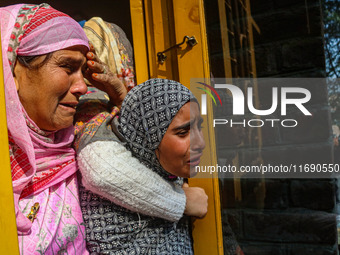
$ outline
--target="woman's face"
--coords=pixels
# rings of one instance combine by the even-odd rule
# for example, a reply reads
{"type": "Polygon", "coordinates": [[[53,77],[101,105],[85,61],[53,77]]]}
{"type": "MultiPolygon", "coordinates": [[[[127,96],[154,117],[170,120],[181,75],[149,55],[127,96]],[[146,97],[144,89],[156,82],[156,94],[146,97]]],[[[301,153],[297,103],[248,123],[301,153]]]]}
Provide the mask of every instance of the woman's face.
{"type": "Polygon", "coordinates": [[[205,144],[201,128],[203,120],[200,114],[198,103],[193,102],[188,102],[182,107],[172,121],[159,146],[156,152],[157,158],[164,169],[171,174],[182,177],[190,177],[190,170],[195,168],[200,162],[200,158],[205,147],[205,144]]]}
{"type": "MultiPolygon", "coordinates": [[[[17,61],[14,71],[14,77],[16,84],[18,93],[20,100],[28,115],[36,124],[41,130],[54,131],[69,127],[73,124],[73,120],[76,110],[76,106],[79,100],[79,97],[87,92],[87,87],[84,81],[83,72],[86,67],[86,59],[85,55],[88,50],[85,46],[78,45],[54,52],[49,60],[39,68],[35,68],[29,69],[21,64],[17,61]]],[[[43,61],[46,56],[40,56],[31,65],[37,65],[43,61]]]]}

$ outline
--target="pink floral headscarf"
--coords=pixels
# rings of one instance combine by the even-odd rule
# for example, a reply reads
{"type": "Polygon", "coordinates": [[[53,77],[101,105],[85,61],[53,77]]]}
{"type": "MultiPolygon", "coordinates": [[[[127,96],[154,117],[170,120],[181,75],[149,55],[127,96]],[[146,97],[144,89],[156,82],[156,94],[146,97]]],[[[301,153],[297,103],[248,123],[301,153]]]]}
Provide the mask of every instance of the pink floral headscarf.
{"type": "Polygon", "coordinates": [[[17,56],[32,56],[45,54],[76,45],[83,45],[88,47],[88,39],[79,24],[67,15],[56,10],[46,4],[36,5],[24,5],[21,4],[0,8],[1,34],[1,39],[5,88],[7,123],[9,134],[9,138],[12,174],[14,198],[16,212],[18,232],[27,232],[31,227],[32,223],[18,210],[18,202],[20,198],[35,194],[64,180],[76,172],[75,152],[71,146],[74,136],[72,127],[54,132],[45,132],[39,129],[33,121],[27,115],[18,97],[13,76],[13,71],[17,56]]]}

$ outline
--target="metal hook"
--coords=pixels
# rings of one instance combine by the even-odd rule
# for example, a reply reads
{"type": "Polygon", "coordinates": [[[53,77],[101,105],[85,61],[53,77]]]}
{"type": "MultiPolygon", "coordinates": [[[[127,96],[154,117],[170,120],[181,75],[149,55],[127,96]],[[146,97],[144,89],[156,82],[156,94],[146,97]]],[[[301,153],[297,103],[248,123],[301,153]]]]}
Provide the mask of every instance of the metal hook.
{"type": "Polygon", "coordinates": [[[172,46],[165,50],[157,53],[158,62],[161,64],[163,64],[167,57],[164,53],[171,50],[171,49],[176,48],[180,46],[185,43],[185,42],[187,38],[187,45],[189,45],[191,47],[195,46],[198,43],[195,37],[196,36],[190,36],[192,37],[186,36],[185,35],[182,42],[172,46]]]}

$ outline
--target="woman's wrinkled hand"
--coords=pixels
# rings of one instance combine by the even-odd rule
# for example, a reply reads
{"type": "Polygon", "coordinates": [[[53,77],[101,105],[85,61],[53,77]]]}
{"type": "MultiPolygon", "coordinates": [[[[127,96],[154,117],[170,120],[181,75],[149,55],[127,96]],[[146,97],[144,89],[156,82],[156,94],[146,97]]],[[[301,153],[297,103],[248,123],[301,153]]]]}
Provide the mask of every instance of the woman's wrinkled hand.
{"type": "Polygon", "coordinates": [[[205,217],[207,213],[208,207],[208,197],[205,192],[204,189],[197,187],[191,187],[186,183],[184,183],[182,187],[185,193],[186,197],[186,205],[184,213],[185,214],[189,216],[193,216],[198,218],[201,219],[205,217]]]}
{"type": "Polygon", "coordinates": [[[101,61],[95,53],[94,47],[90,43],[90,51],[86,55],[88,68],[84,73],[84,77],[95,87],[107,93],[112,103],[120,108],[123,101],[127,93],[127,90],[122,81],[118,79],[117,75],[112,73],[107,65],[101,61]]]}

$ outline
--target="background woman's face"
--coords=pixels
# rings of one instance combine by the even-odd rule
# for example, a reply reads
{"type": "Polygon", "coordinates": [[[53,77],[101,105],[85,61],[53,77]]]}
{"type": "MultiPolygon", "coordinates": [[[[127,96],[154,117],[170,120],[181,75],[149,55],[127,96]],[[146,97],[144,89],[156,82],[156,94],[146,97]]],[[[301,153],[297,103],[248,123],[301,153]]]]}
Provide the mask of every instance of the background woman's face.
{"type": "MultiPolygon", "coordinates": [[[[86,46],[75,46],[54,52],[49,60],[42,66],[36,69],[29,69],[17,62],[14,71],[15,80],[20,100],[28,115],[37,125],[42,130],[54,131],[69,127],[73,124],[73,119],[80,96],[86,93],[87,89],[82,73],[86,67],[86,59],[85,55],[87,51],[86,46]]],[[[33,65],[41,63],[45,56],[41,56],[33,62],[33,65]]]]}
{"type": "Polygon", "coordinates": [[[188,102],[182,107],[172,121],[159,146],[156,152],[157,158],[164,169],[171,174],[182,177],[190,177],[190,169],[194,169],[195,166],[199,164],[205,144],[201,129],[201,125],[203,121],[200,113],[198,104],[194,102],[188,102]]]}

